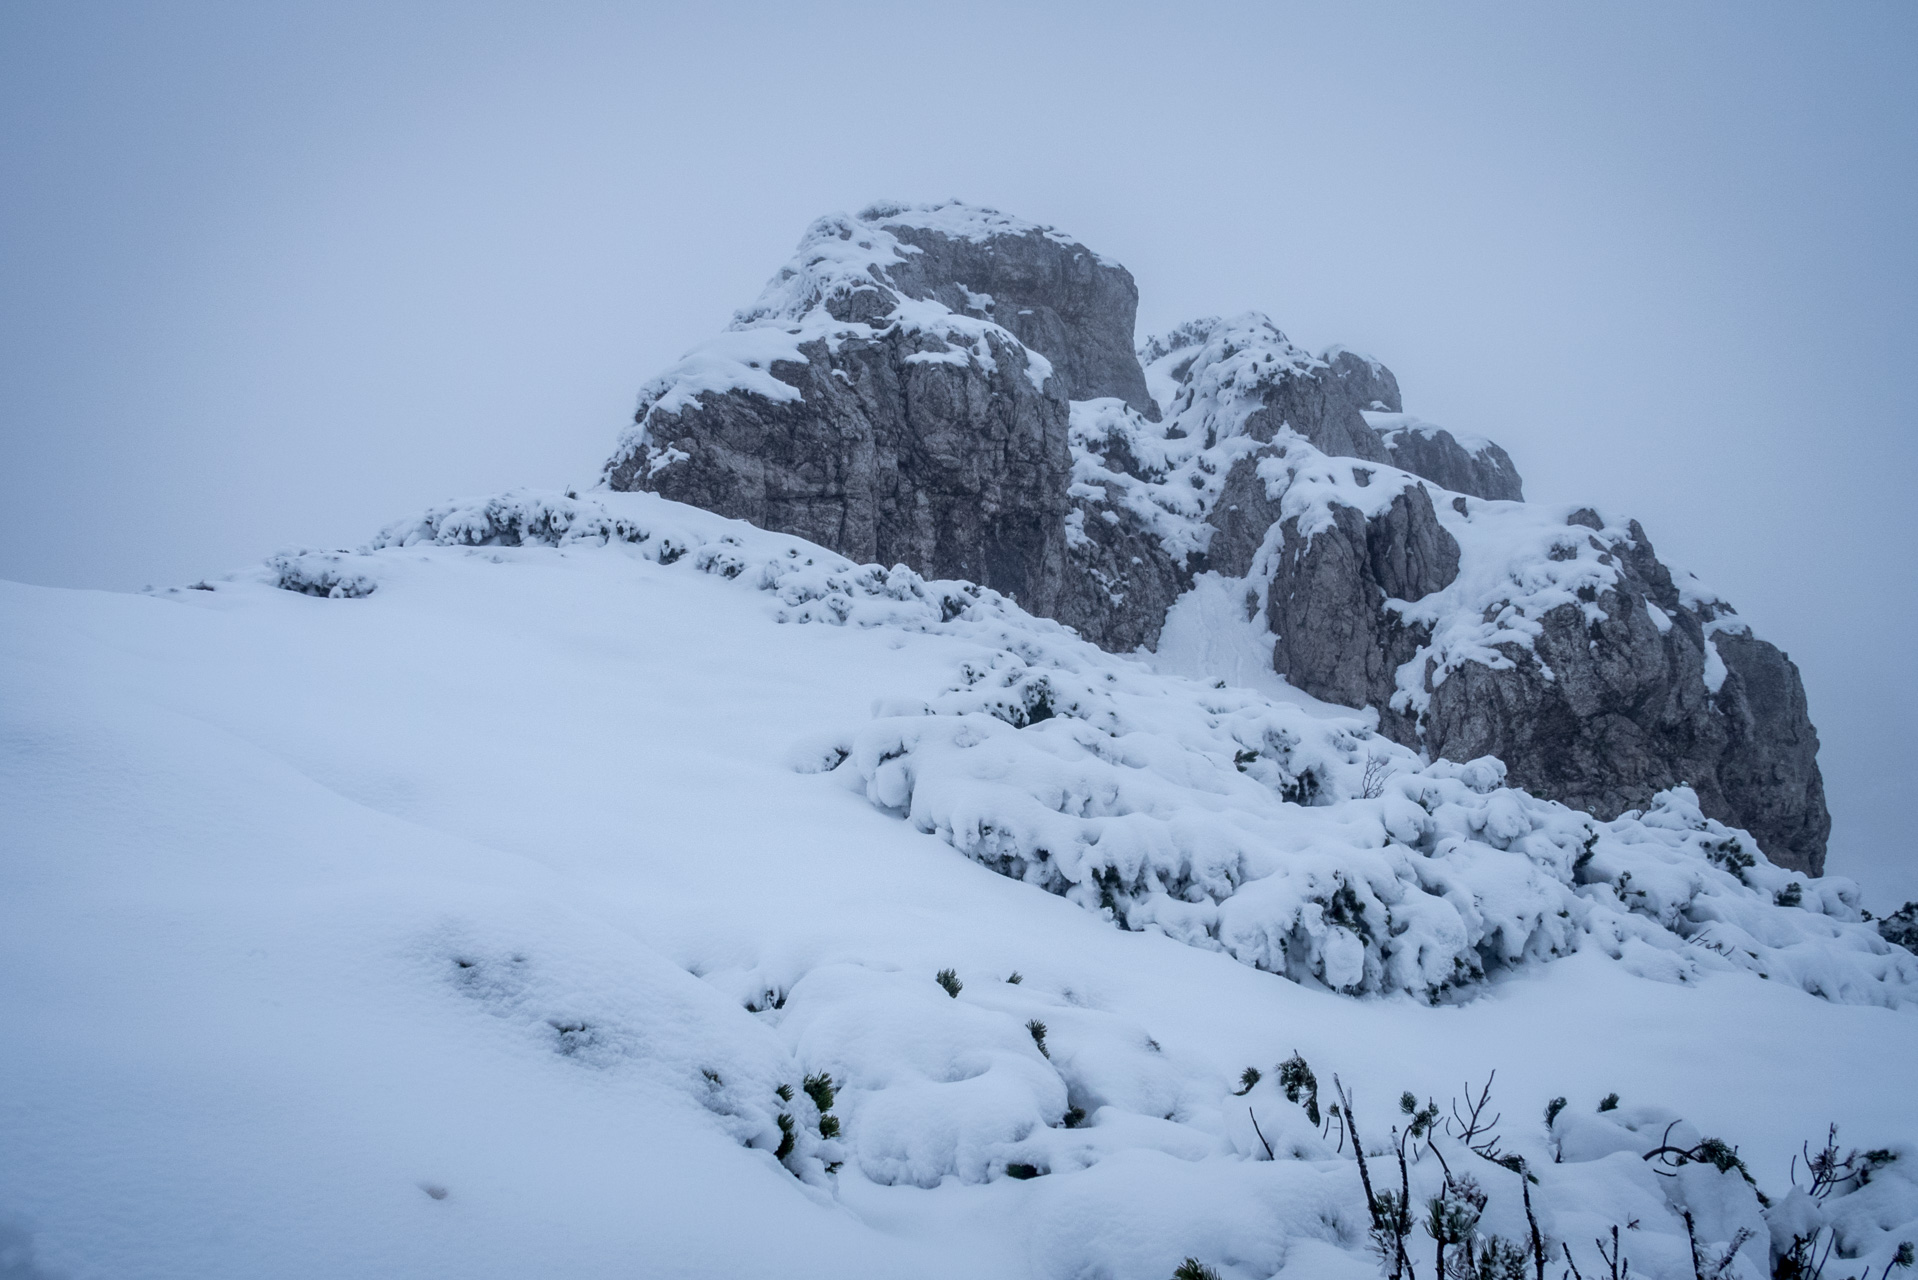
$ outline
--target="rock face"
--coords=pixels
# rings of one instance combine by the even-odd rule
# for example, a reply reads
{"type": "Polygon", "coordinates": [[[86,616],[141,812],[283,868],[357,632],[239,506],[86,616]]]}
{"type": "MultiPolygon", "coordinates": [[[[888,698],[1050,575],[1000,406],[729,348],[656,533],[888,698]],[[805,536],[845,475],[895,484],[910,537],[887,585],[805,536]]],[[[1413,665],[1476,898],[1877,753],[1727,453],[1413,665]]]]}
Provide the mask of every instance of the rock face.
{"type": "Polygon", "coordinates": [[[654,419],[654,438],[662,452],[633,454],[610,472],[612,488],[643,488],[769,529],[791,532],[866,562],[906,563],[935,576],[976,580],[1043,609],[1059,592],[1063,563],[1067,475],[1066,404],[1038,390],[1026,376],[1024,351],[988,340],[992,362],[914,358],[949,354],[951,345],[932,334],[895,329],[874,337],[805,343],[805,363],[778,363],[772,374],[798,391],[802,399],[775,402],[755,397],[718,397],[654,419]]]}
{"type": "Polygon", "coordinates": [[[1156,648],[1169,608],[1207,571],[1245,582],[1281,675],[1317,698],[1379,711],[1381,732],[1435,758],[1501,757],[1512,784],[1608,819],[1683,781],[1696,789],[1705,814],[1751,831],[1775,863],[1819,874],[1829,825],[1803,689],[1795,667],[1692,579],[1675,580],[1637,524],[1524,504],[1521,479],[1504,449],[1406,415],[1395,377],[1382,364],[1344,349],[1305,352],[1259,313],[1196,321],[1132,348],[1138,293],[1128,272],[1061,232],[951,201],[927,206],[885,205],[815,223],[792,260],[729,328],[651,384],[605,475],[614,489],[643,489],[816,541],[854,558],[981,582],[1117,651],[1156,648]]]}
{"type": "Polygon", "coordinates": [[[1300,533],[1301,517],[1287,517],[1268,592],[1267,619],[1276,638],[1274,664],[1291,682],[1330,702],[1381,708],[1383,731],[1405,744],[1417,746],[1417,724],[1391,709],[1398,671],[1431,637],[1431,629],[1379,608],[1383,600],[1418,601],[1449,586],[1458,576],[1461,551],[1454,537],[1438,523],[1425,485],[1415,484],[1398,491],[1384,511],[1371,520],[1352,506],[1333,504],[1331,527],[1309,536],[1300,533]]]}
{"type": "Polygon", "coordinates": [[[1511,459],[1501,447],[1490,441],[1474,439],[1470,448],[1450,432],[1401,413],[1367,413],[1365,418],[1380,438],[1393,465],[1434,482],[1442,489],[1490,500],[1523,501],[1522,482],[1511,459]]]}
{"type": "Polygon", "coordinates": [[[860,214],[915,251],[886,273],[894,288],[908,298],[936,300],[952,310],[991,319],[1051,362],[1059,393],[1069,401],[1117,397],[1152,421],[1160,411],[1149,395],[1133,341],[1139,292],[1128,270],[1052,230],[1004,219],[982,222],[968,211],[942,218],[935,212],[903,205],[877,205],[860,214]]]}
{"type": "Polygon", "coordinates": [[[1385,366],[1338,347],[1316,357],[1292,344],[1263,314],[1247,313],[1224,320],[1216,318],[1192,322],[1147,343],[1139,355],[1159,381],[1177,430],[1204,433],[1210,444],[1229,436],[1245,436],[1263,443],[1287,427],[1325,453],[1386,462],[1391,456],[1364,416],[1369,411],[1399,412],[1401,405],[1397,381],[1385,366]]]}
{"type": "MultiPolygon", "coordinates": [[[[922,254],[873,225],[844,218],[823,220],[810,230],[798,258],[714,350],[697,351],[644,395],[636,426],[606,470],[612,489],[645,489],[767,528],[797,534],[864,561],[907,564],[931,576],[971,579],[1016,597],[1036,612],[1051,612],[1063,583],[1068,484],[1067,405],[1045,363],[996,324],[902,292],[888,272],[918,265],[922,254]]],[[[913,284],[932,294],[922,270],[913,284]]]]}
{"type": "Polygon", "coordinates": [[[1736,815],[1774,862],[1821,875],[1829,820],[1816,761],[1817,742],[1796,668],[1775,647],[1727,625],[1714,603],[1685,604],[1636,521],[1624,537],[1595,537],[1617,561],[1618,578],[1589,602],[1556,604],[1539,617],[1540,629],[1529,651],[1512,646],[1513,667],[1499,671],[1479,663],[1464,663],[1432,691],[1420,738],[1432,753],[1461,759],[1489,753],[1507,761],[1512,783],[1609,819],[1675,783],[1690,783],[1706,811],[1736,815]],[[1708,649],[1717,656],[1712,681],[1707,679],[1708,649]]]}

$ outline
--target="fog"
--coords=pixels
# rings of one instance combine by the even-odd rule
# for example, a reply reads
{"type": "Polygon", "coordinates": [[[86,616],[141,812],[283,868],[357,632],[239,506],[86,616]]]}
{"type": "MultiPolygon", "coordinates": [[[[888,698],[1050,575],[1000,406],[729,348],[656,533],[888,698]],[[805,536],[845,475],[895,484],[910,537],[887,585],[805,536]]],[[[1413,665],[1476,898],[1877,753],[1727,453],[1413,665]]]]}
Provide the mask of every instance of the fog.
{"type": "Polygon", "coordinates": [[[283,546],[352,546],[387,521],[454,494],[592,481],[645,379],[752,299],[814,217],[875,200],[959,197],[1060,226],[1133,270],[1144,332],[1202,314],[1260,308],[1303,344],[1347,343],[1390,365],[1412,413],[1503,442],[1536,501],[1579,501],[1642,518],[1662,557],[1699,575],[1799,664],[1809,693],[1834,819],[1829,871],[1858,877],[1874,910],[1918,896],[1914,557],[1904,523],[1918,464],[1912,352],[1918,333],[1918,11],[1906,5],[1368,6],[542,6],[7,6],[0,31],[0,577],[125,591],[235,569],[283,546]]]}

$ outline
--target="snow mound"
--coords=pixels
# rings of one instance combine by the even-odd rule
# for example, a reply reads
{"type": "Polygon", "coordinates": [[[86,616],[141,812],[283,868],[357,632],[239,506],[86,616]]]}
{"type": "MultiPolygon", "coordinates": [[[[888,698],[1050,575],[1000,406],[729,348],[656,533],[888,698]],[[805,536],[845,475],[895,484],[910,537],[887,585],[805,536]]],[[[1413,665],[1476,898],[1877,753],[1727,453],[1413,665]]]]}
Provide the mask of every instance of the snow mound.
{"type": "MultiPolygon", "coordinates": [[[[987,647],[942,692],[876,706],[873,721],[799,745],[794,767],[833,774],[869,800],[995,871],[1066,898],[1131,930],[1153,930],[1299,982],[1351,995],[1405,992],[1434,1003],[1467,995],[1486,979],[1590,948],[1644,977],[1686,984],[1711,971],[1744,970],[1839,1002],[1899,1006],[1918,996],[1918,960],[1865,923],[1851,881],[1800,877],[1770,865],[1749,835],[1704,817],[1687,787],[1660,793],[1651,809],[1606,822],[1504,786],[1498,760],[1428,762],[1373,732],[1366,713],[1330,716],[1250,690],[1203,685],[1102,651],[975,583],[927,580],[903,566],[858,565],[818,546],[648,495],[572,496],[521,491],[443,506],[385,529],[357,557],[327,556],[325,572],[373,588],[383,557],[413,546],[623,545],[664,566],[678,563],[770,593],[776,619],[960,635],[987,647]]],[[[1523,637],[1527,618],[1610,572],[1582,538],[1538,507],[1477,503],[1503,520],[1539,521],[1537,560],[1472,579],[1465,589],[1508,602],[1486,628],[1523,637]]],[[[1309,530],[1330,501],[1377,505],[1395,483],[1353,484],[1350,465],[1287,437],[1267,483],[1309,530]]],[[[1434,650],[1497,653],[1498,635],[1440,633],[1434,650]]],[[[286,586],[278,559],[265,580],[286,586]]],[[[1462,545],[1475,516],[1460,517],[1462,545]]]]}

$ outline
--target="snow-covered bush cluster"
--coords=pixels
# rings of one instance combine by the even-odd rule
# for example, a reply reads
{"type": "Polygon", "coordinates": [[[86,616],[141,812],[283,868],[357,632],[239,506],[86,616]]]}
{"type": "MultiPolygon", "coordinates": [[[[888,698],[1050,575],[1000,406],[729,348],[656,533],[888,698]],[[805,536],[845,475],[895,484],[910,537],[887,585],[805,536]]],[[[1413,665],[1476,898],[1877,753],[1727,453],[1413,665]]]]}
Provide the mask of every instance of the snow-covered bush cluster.
{"type": "Polygon", "coordinates": [[[1466,1276],[1531,1277],[1541,1253],[1553,1274],[1607,1275],[1606,1251],[1621,1249],[1637,1276],[1750,1280],[1817,1272],[1773,1269],[1794,1259],[1824,1260],[1828,1277],[1878,1276],[1918,1232],[1918,1149],[1897,1146],[1846,1152],[1832,1137],[1784,1175],[1748,1169],[1735,1148],[1665,1109],[1607,1098],[1553,1103],[1541,1121],[1506,1120],[1490,1090],[1453,1099],[1382,1099],[1342,1092],[1330,1062],[1262,1064],[1230,1082],[1192,1057],[1166,1051],[1144,1028],[1065,989],[1010,973],[918,973],[839,961],[802,969],[716,969],[696,983],[652,965],[610,983],[559,944],[516,949],[459,926],[424,941],[419,958],[453,992],[529,1043],[592,1071],[672,1089],[707,1111],[721,1130],[826,1196],[847,1164],[872,1184],[922,1188],[1090,1173],[1045,1183],[1046,1210],[1035,1219],[1042,1270],[1066,1274],[1103,1263],[1116,1274],[1146,1274],[1124,1239],[1069,1238],[1074,1223],[1179,1208],[1177,1248],[1254,1276],[1322,1254],[1361,1274],[1374,1264],[1407,1278],[1436,1273],[1436,1249],[1489,1262],[1466,1276]]]}
{"type": "MultiPolygon", "coordinates": [[[[1159,674],[1137,659],[1107,654],[973,583],[928,581],[904,567],[860,566],[813,545],[642,494],[586,499],[525,491],[442,507],[386,529],[339,573],[372,583],[380,553],[414,546],[627,545],[646,558],[742,581],[773,595],[779,620],[943,631],[986,644],[991,657],[967,664],[949,688],[919,702],[878,707],[874,719],[798,747],[798,767],[831,771],[870,800],[993,869],[1074,901],[1130,929],[1152,929],[1298,981],[1349,994],[1407,992],[1433,1002],[1459,997],[1488,976],[1595,946],[1642,975],[1683,983],[1708,970],[1745,969],[1840,1002],[1900,1005],[1918,995],[1918,960],[1865,923],[1849,880],[1799,877],[1770,865],[1749,836],[1702,816],[1688,788],[1663,792],[1650,810],[1605,822],[1505,786],[1498,760],[1428,762],[1372,732],[1368,715],[1278,702],[1263,694],[1159,674]]],[[[1348,465],[1294,447],[1280,461],[1314,503],[1343,485],[1319,472],[1348,465]]],[[[1575,546],[1533,593],[1568,591],[1564,574],[1603,573],[1575,546]]]]}
{"type": "Polygon", "coordinates": [[[1663,792],[1652,810],[1606,823],[1504,786],[1497,760],[1429,763],[1369,732],[1359,718],[1325,720],[1255,693],[1172,680],[1035,629],[1008,640],[993,662],[970,665],[956,687],[917,706],[892,706],[814,756],[844,763],[868,798],[1000,872],[1061,894],[1132,929],[1152,928],[1285,976],[1350,993],[1404,991],[1437,1001],[1494,973],[1595,945],[1643,975],[1685,982],[1707,968],[1739,967],[1845,1002],[1903,1004],[1918,994],[1918,959],[1888,944],[1862,919],[1849,881],[1797,877],[1765,862],[1749,836],[1702,817],[1688,788],[1663,792]]]}
{"type": "Polygon", "coordinates": [[[376,588],[376,582],[348,552],[286,551],[271,556],[266,563],[273,585],[282,589],[324,598],[353,599],[371,594],[376,588]]]}

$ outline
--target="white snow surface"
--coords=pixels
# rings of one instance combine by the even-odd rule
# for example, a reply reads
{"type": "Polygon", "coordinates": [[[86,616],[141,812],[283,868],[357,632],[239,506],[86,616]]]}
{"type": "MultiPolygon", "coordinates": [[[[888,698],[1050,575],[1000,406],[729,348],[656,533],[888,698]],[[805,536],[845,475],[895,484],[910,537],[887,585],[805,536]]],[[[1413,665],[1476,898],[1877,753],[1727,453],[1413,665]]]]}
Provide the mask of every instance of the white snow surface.
{"type": "MultiPolygon", "coordinates": [[[[518,493],[442,506],[352,552],[292,553],[205,587],[136,596],[0,585],[0,1260],[23,1276],[998,1276],[1164,1278],[1188,1255],[1231,1277],[1376,1275],[1351,1141],[1279,1092],[1273,1065],[1294,1052],[1353,1087],[1377,1178],[1401,1090],[1446,1101],[1494,1069],[1506,1149],[1529,1161],[1542,1228],[1595,1273],[1591,1237],[1621,1222],[1636,1276],[1690,1276],[1682,1208],[1712,1246],[1754,1229],[1726,1275],[1763,1276],[1767,1241],[1790,1225],[1834,1233],[1847,1277],[1918,1234],[1915,960],[1859,923],[1852,887],[1725,859],[1750,837],[1702,819],[1683,789],[1609,824],[1503,787],[1494,761],[1426,764],[1370,733],[1370,715],[1183,677],[1095,649],[986,590],[870,565],[649,496],[518,493]],[[1827,1124],[1898,1156],[1871,1180],[1818,1203],[1788,1190],[1788,1158],[1827,1124]],[[1769,1215],[1737,1174],[1694,1163],[1665,1176],[1642,1153],[1710,1133],[1731,1140],[1775,1202],[1769,1215]],[[830,1137],[804,1081],[823,1072],[836,1084],[830,1137]],[[1539,1117],[1555,1095],[1573,1099],[1549,1130],[1539,1117]]],[[[1518,1179],[1440,1137],[1437,1154],[1470,1164],[1489,1195],[1482,1230],[1524,1235],[1518,1179]]],[[[1188,607],[1229,616],[1235,584],[1215,579],[1188,607]]],[[[1440,1164],[1427,1152],[1410,1169],[1416,1197],[1436,1191],[1440,1164]]]]}

